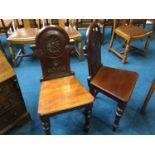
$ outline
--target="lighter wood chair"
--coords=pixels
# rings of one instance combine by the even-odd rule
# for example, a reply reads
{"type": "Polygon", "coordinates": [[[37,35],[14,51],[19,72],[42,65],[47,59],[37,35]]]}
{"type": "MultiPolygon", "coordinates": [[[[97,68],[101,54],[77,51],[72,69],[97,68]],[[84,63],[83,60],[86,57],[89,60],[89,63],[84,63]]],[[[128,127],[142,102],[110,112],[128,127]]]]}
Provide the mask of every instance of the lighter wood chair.
{"type": "Polygon", "coordinates": [[[126,63],[128,53],[132,46],[132,48],[133,49],[138,49],[134,47],[132,45],[131,47],[131,42],[135,40],[140,40],[144,38],[147,38],[147,40],[143,51],[143,54],[146,54],[148,48],[150,43],[151,38],[152,40],[152,35],[153,35],[152,31],[149,31],[145,29],[132,25],[133,20],[132,19],[129,25],[126,25],[118,26],[118,20],[114,20],[113,32],[112,35],[109,47],[109,51],[113,52],[115,54],[122,59],[122,63],[126,63]],[[124,39],[125,43],[125,50],[122,52],[120,52],[116,50],[112,47],[113,45],[115,35],[116,35],[124,39]]]}
{"type": "Polygon", "coordinates": [[[143,105],[140,111],[141,114],[144,114],[149,101],[155,89],[155,79],[154,79],[151,86],[149,91],[147,95],[143,105]]]}
{"type": "Polygon", "coordinates": [[[102,65],[101,60],[101,36],[100,27],[99,27],[96,22],[92,23],[88,29],[87,34],[87,45],[86,47],[88,64],[89,74],[88,79],[88,83],[90,90],[91,93],[96,97],[99,91],[100,92],[113,99],[118,103],[116,112],[116,116],[113,125],[113,129],[114,131],[118,128],[120,119],[129,100],[136,83],[138,75],[136,72],[126,71],[128,70],[122,70],[105,66],[102,65]]]}
{"type": "Polygon", "coordinates": [[[82,37],[81,33],[77,30],[76,31],[75,25],[75,21],[72,19],[65,21],[67,20],[59,19],[59,26],[65,29],[65,30],[69,36],[70,40],[71,45],[72,44],[75,44],[75,52],[79,60],[79,61],[83,60],[83,52],[82,41],[82,37]]]}
{"type": "Polygon", "coordinates": [[[40,116],[42,122],[43,128],[46,134],[50,134],[50,121],[49,117],[60,113],[80,108],[85,106],[85,131],[88,131],[92,108],[92,105],[94,98],[83,86],[76,78],[70,68],[69,54],[70,52],[69,37],[65,30],[57,26],[49,26],[40,31],[40,32],[36,38],[36,54],[40,61],[42,69],[43,75],[41,82],[40,89],[40,94],[38,106],[38,113],[40,116]]]}
{"type": "Polygon", "coordinates": [[[7,39],[10,53],[12,60],[14,66],[17,66],[17,61],[19,58],[33,56],[33,53],[29,55],[24,53],[24,45],[27,44],[34,44],[35,40],[35,38],[38,32],[39,32],[39,28],[31,28],[30,24],[30,20],[29,19],[25,19],[22,21],[24,25],[23,24],[24,28],[20,28],[23,26],[18,22],[17,21],[19,20],[14,20],[12,21],[13,25],[14,31],[7,39]],[[17,52],[15,52],[13,46],[15,45],[20,45],[20,50],[17,52]]]}
{"type": "Polygon", "coordinates": [[[10,36],[9,35],[9,30],[12,30],[12,20],[10,19],[0,19],[0,31],[1,33],[5,33],[6,37],[10,36]]]}

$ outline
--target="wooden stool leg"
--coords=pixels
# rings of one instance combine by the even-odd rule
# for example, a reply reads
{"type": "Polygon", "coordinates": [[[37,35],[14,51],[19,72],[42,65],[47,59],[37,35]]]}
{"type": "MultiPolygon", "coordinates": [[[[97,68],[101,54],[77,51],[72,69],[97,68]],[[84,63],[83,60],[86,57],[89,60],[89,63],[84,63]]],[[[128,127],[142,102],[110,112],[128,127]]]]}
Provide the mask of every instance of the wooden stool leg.
{"type": "Polygon", "coordinates": [[[15,55],[14,50],[11,43],[8,42],[9,50],[12,60],[14,66],[17,66],[17,62],[15,58],[15,55]]]}
{"type": "Polygon", "coordinates": [[[115,118],[113,125],[113,131],[117,131],[116,130],[119,126],[120,118],[121,118],[125,108],[125,105],[127,104],[123,103],[119,103],[117,107],[115,118]],[[123,105],[123,106],[122,107],[122,105],[123,105]]]}
{"type": "Polygon", "coordinates": [[[147,51],[148,48],[150,43],[151,39],[149,36],[148,38],[145,45],[144,50],[144,55],[146,55],[147,51]]]}
{"type": "Polygon", "coordinates": [[[92,111],[92,107],[93,103],[87,106],[86,107],[84,114],[85,116],[85,120],[84,131],[87,132],[88,132],[90,127],[90,123],[92,111]]]}
{"type": "Polygon", "coordinates": [[[82,46],[82,40],[78,42],[78,57],[80,61],[84,58],[83,57],[82,49],[83,51],[82,46]]]}
{"type": "Polygon", "coordinates": [[[111,38],[110,44],[109,47],[109,52],[111,49],[114,41],[115,33],[115,32],[113,32],[111,38]]]}
{"type": "Polygon", "coordinates": [[[46,135],[50,135],[51,134],[50,129],[50,121],[49,117],[45,116],[40,116],[40,118],[42,122],[43,129],[46,135]]]}
{"type": "Polygon", "coordinates": [[[122,63],[126,63],[127,57],[128,52],[130,47],[130,41],[127,41],[125,51],[124,49],[124,54],[122,59],[122,63]]]}
{"type": "Polygon", "coordinates": [[[143,105],[140,111],[141,114],[144,114],[145,110],[150,99],[155,88],[155,80],[154,80],[148,93],[143,105]]]}

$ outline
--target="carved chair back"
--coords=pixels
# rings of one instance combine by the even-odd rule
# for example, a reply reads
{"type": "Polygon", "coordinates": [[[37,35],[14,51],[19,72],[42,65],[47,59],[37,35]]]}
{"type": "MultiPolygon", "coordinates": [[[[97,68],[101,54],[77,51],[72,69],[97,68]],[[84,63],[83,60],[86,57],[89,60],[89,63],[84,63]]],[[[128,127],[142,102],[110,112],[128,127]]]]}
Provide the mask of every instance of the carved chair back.
{"type": "Polygon", "coordinates": [[[44,27],[39,33],[36,38],[36,54],[40,61],[42,69],[43,77],[42,81],[43,80],[47,80],[61,77],[68,76],[73,74],[73,72],[71,72],[70,67],[69,54],[71,49],[69,43],[69,37],[65,30],[57,26],[46,26],[48,27],[44,27]]]}
{"type": "Polygon", "coordinates": [[[101,61],[101,37],[102,37],[101,35],[100,28],[96,22],[92,22],[94,23],[91,23],[87,31],[86,40],[86,48],[87,54],[88,66],[89,74],[89,78],[93,78],[94,76],[98,71],[101,66],[102,66],[101,61]]]}

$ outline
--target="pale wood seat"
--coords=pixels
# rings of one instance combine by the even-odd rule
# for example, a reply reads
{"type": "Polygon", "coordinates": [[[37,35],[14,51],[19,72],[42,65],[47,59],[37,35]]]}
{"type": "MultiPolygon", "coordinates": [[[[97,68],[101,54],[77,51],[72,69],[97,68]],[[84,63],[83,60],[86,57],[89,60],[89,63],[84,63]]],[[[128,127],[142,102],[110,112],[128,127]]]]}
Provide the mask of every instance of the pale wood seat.
{"type": "Polygon", "coordinates": [[[60,113],[69,111],[84,107],[85,109],[85,125],[84,130],[88,132],[90,119],[91,118],[92,106],[94,98],[86,89],[76,78],[73,73],[70,69],[69,55],[71,51],[70,43],[70,39],[67,33],[63,28],[56,26],[48,26],[40,31],[36,38],[36,54],[40,61],[42,69],[43,75],[41,82],[40,89],[40,94],[38,106],[38,113],[40,117],[42,122],[43,128],[46,134],[50,134],[50,122],[49,117],[60,113]]]}
{"type": "Polygon", "coordinates": [[[52,80],[43,81],[41,82],[40,95],[38,108],[38,112],[41,116],[47,114],[52,114],[66,110],[69,110],[76,107],[80,107],[87,104],[88,103],[89,104],[94,101],[93,100],[94,98],[93,97],[74,76],[66,76],[68,77],[64,77],[52,80]]]}
{"type": "Polygon", "coordinates": [[[32,42],[34,43],[35,38],[39,31],[39,29],[37,28],[19,28],[21,29],[17,29],[7,40],[12,43],[23,43],[24,41],[25,45],[27,43],[32,43],[32,42]]]}
{"type": "Polygon", "coordinates": [[[131,25],[127,25],[125,26],[121,26],[115,29],[115,33],[117,34],[121,34],[123,35],[125,39],[129,39],[130,38],[135,39],[139,38],[146,37],[149,35],[152,35],[152,31],[149,31],[145,29],[137,27],[138,26],[131,25]]]}

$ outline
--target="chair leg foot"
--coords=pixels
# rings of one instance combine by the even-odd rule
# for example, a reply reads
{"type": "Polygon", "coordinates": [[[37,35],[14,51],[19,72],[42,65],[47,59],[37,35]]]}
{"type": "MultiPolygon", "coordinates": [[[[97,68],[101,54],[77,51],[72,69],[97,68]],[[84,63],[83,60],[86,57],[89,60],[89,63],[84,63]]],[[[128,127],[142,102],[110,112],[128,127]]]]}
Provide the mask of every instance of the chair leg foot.
{"type": "Polygon", "coordinates": [[[126,57],[124,56],[122,60],[122,63],[125,64],[126,62],[126,57]]]}
{"type": "Polygon", "coordinates": [[[50,121],[49,117],[44,116],[40,116],[40,118],[42,122],[43,129],[46,135],[50,135],[51,134],[50,129],[50,121]]]}
{"type": "MultiPolygon", "coordinates": [[[[120,106],[122,105],[118,104],[115,116],[115,119],[113,125],[112,124],[113,131],[117,131],[115,130],[119,127],[119,123],[121,118],[124,111],[125,106],[120,106]]],[[[124,104],[123,102],[122,104],[124,104]]]]}
{"type": "Polygon", "coordinates": [[[92,104],[90,105],[88,105],[85,110],[84,115],[85,113],[85,120],[84,131],[87,132],[89,131],[90,127],[90,123],[92,111],[92,104]]]}

